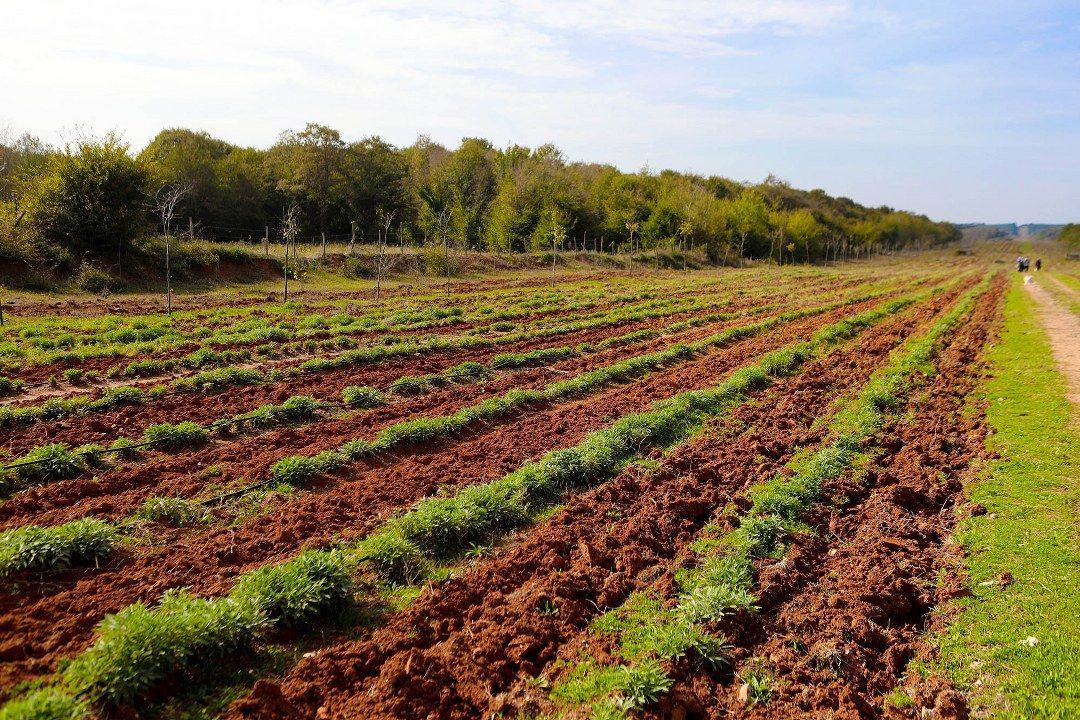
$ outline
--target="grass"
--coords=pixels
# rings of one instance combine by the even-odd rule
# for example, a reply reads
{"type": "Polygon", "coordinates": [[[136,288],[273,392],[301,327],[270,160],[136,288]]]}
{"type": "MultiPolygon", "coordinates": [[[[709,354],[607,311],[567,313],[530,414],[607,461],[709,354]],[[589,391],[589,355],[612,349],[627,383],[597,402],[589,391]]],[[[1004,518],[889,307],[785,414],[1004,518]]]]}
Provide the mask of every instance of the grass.
{"type": "Polygon", "coordinates": [[[1001,339],[988,355],[994,373],[981,392],[987,403],[987,418],[995,432],[988,444],[1000,457],[990,462],[983,477],[969,489],[970,500],[984,505],[988,512],[965,521],[956,536],[966,550],[973,597],[958,601],[963,612],[940,639],[942,660],[939,667],[965,690],[974,709],[1004,718],[1070,718],[1080,716],[1080,568],[1080,438],[1076,433],[1078,411],[1067,402],[1065,381],[1053,363],[1049,342],[1018,279],[1007,298],[1001,339]],[[1014,580],[1005,586],[993,582],[1006,570],[1014,580]],[[1030,646],[1022,642],[1031,636],[1039,642],[1030,646]]]}

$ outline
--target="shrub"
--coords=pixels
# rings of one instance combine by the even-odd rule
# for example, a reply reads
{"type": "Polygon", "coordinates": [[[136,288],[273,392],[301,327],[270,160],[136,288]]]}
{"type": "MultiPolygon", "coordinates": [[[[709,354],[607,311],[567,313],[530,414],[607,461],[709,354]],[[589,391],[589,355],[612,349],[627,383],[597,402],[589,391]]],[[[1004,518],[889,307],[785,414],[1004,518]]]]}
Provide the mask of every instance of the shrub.
{"type": "Polygon", "coordinates": [[[80,720],[89,715],[90,709],[86,702],[57,688],[45,688],[32,691],[20,698],[7,702],[0,711],[0,720],[80,720]]]}
{"type": "Polygon", "coordinates": [[[500,353],[491,360],[491,367],[495,369],[504,369],[540,365],[566,358],[575,354],[574,349],[569,347],[558,347],[554,348],[539,349],[524,353],[500,353]]]}
{"type": "Polygon", "coordinates": [[[18,379],[14,379],[4,376],[0,376],[0,395],[10,395],[21,391],[25,385],[24,381],[18,379]]]}
{"type": "Polygon", "coordinates": [[[736,532],[736,541],[750,557],[765,557],[776,550],[785,534],[783,522],[779,517],[770,515],[765,516],[751,516],[744,518],[739,528],[736,532]]]}
{"type": "Polygon", "coordinates": [[[680,598],[678,609],[681,616],[691,623],[720,620],[731,611],[742,609],[749,610],[755,607],[755,599],[745,588],[726,584],[706,585],[697,588],[680,598]]]}
{"type": "Polygon", "coordinates": [[[358,279],[373,277],[374,272],[360,257],[350,256],[345,258],[342,267],[343,273],[348,277],[358,279]]]}
{"type": "Polygon", "coordinates": [[[23,570],[54,570],[95,563],[108,557],[117,539],[116,533],[112,526],[100,520],[87,518],[52,527],[25,526],[0,533],[0,576],[23,570]]]}
{"type": "Polygon", "coordinates": [[[343,402],[348,405],[362,409],[368,409],[380,406],[385,404],[385,399],[381,392],[374,388],[363,386],[348,386],[342,393],[343,402]]]}
{"type": "Polygon", "coordinates": [[[110,285],[114,284],[114,278],[107,272],[89,263],[84,262],[75,277],[75,283],[78,288],[87,292],[98,294],[106,292],[110,285]]]}
{"type": "Polygon", "coordinates": [[[162,374],[171,371],[175,366],[175,361],[170,360],[150,359],[130,362],[122,372],[123,375],[131,377],[143,377],[162,374]]]}
{"type": "Polygon", "coordinates": [[[276,482],[283,483],[293,487],[298,487],[306,484],[319,474],[331,472],[341,467],[350,459],[346,454],[339,451],[326,451],[314,456],[288,456],[276,462],[271,469],[271,479],[276,482]]]}
{"type": "Polygon", "coordinates": [[[198,373],[188,378],[184,378],[174,381],[173,388],[179,390],[211,390],[229,386],[253,385],[264,382],[264,376],[256,370],[232,367],[225,367],[198,373]]]}
{"type": "Polygon", "coordinates": [[[140,453],[140,448],[134,447],[136,443],[130,439],[125,437],[120,437],[111,444],[110,449],[114,450],[118,456],[128,459],[132,459],[138,457],[140,453]]]}
{"type": "Polygon", "coordinates": [[[390,385],[389,390],[396,394],[406,396],[413,396],[421,394],[425,391],[427,384],[420,378],[405,376],[396,380],[390,385]]]}
{"type": "MultiPolygon", "coordinates": [[[[270,427],[281,424],[314,418],[323,406],[316,400],[309,396],[292,396],[283,403],[278,405],[268,404],[250,412],[236,416],[232,420],[238,422],[248,422],[257,427],[270,427]]],[[[226,426],[232,422],[227,421],[221,425],[226,426]]]]}
{"type": "Polygon", "coordinates": [[[155,443],[166,450],[177,450],[195,446],[206,443],[210,437],[209,430],[192,421],[185,421],[178,424],[164,423],[156,424],[149,427],[144,431],[144,441],[155,443]]]}
{"type": "Polygon", "coordinates": [[[455,380],[463,380],[470,379],[474,380],[486,377],[488,373],[488,369],[481,363],[468,361],[470,362],[464,362],[447,369],[442,373],[446,377],[455,380]]]}
{"type": "Polygon", "coordinates": [[[664,671],[657,661],[653,659],[648,659],[633,667],[627,667],[623,669],[624,676],[619,684],[623,694],[637,706],[642,706],[655,701],[672,687],[673,681],[664,671]]]}
{"type": "Polygon", "coordinates": [[[208,600],[192,598],[182,591],[172,590],[165,593],[159,605],[152,608],[141,602],[137,602],[104,619],[97,628],[99,638],[90,648],[72,660],[61,672],[66,684],[92,701],[115,705],[129,703],[141,697],[172,670],[193,660],[207,661],[225,654],[249,642],[266,620],[252,605],[225,598],[208,600]]]}
{"type": "Polygon", "coordinates": [[[378,576],[388,582],[399,584],[413,584],[426,575],[429,568],[429,563],[417,545],[395,532],[380,532],[367,538],[361,542],[357,550],[357,557],[363,562],[378,576]]]}

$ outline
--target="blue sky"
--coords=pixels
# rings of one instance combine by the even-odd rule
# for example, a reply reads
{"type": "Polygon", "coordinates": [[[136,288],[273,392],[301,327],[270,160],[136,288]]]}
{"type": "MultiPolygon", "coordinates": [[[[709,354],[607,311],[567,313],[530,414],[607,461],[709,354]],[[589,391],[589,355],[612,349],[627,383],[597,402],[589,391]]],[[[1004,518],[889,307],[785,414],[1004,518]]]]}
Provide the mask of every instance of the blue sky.
{"type": "Polygon", "coordinates": [[[451,147],[465,136],[484,136],[498,145],[556,143],[570,159],[610,162],[626,170],[674,168],[755,181],[772,173],[800,187],[818,187],[874,205],[885,204],[959,222],[1060,222],[1080,219],[1080,2],[863,2],[851,0],[674,1],[670,2],[531,0],[510,2],[230,0],[54,2],[2,2],[6,40],[0,47],[0,125],[12,133],[29,131],[57,144],[85,132],[119,131],[138,149],[163,127],[192,127],[244,145],[268,146],[280,132],[314,120],[337,127],[348,140],[376,133],[402,146],[422,132],[451,147]]]}

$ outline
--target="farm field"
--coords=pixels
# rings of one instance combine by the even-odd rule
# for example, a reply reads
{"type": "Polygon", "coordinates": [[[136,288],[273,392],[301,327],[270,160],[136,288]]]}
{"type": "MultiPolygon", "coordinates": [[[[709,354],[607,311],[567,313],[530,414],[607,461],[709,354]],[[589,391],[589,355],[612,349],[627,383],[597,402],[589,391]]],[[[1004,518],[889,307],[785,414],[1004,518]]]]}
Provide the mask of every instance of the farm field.
{"type": "MultiPolygon", "coordinates": [[[[1009,541],[984,494],[1004,473],[987,442],[1011,443],[1009,375],[1016,323],[1035,323],[1033,295],[1009,271],[1011,244],[1002,243],[966,257],[935,253],[836,265],[666,271],[568,273],[559,278],[524,275],[457,283],[449,295],[434,287],[395,288],[376,301],[370,292],[308,290],[290,303],[253,297],[183,296],[169,319],[143,299],[111,299],[105,309],[88,303],[24,302],[0,329],[0,494],[0,718],[766,718],[964,717],[1023,707],[1014,697],[1060,690],[1020,683],[996,693],[1014,661],[991,650],[1004,621],[979,615],[983,596],[1013,584],[971,586],[1009,571],[1020,594],[1043,581],[1037,557],[1022,568],[980,552],[1009,541]],[[992,640],[975,649],[962,623],[992,640]],[[988,670],[970,672],[976,654],[988,670]]],[[[1076,278],[1064,272],[1040,276],[1038,290],[1065,311],[1077,312],[1076,278]]],[[[1061,397],[1052,418],[1069,413],[1067,384],[1054,375],[1061,397]]],[[[1064,459],[1047,483],[1075,472],[1064,459]]],[[[1076,447],[1066,421],[1057,442],[1076,447]]]]}

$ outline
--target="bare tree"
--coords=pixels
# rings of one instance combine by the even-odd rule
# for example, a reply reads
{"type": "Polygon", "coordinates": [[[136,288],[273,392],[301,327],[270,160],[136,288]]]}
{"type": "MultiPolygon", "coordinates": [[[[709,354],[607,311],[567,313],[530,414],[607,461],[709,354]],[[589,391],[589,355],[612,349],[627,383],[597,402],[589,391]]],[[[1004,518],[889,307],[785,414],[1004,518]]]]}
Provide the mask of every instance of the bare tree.
{"type": "Polygon", "coordinates": [[[288,303],[289,279],[289,249],[291,243],[295,248],[295,243],[299,230],[299,205],[294,201],[289,204],[283,213],[282,226],[282,235],[285,246],[284,277],[284,286],[283,301],[288,303]]]}
{"type": "Polygon", "coordinates": [[[172,296],[171,291],[171,251],[170,228],[176,212],[176,207],[179,202],[191,189],[191,184],[186,185],[166,185],[160,188],[155,195],[153,209],[160,217],[164,233],[166,246],[165,263],[167,291],[167,314],[171,317],[172,296]]]}
{"type": "Polygon", "coordinates": [[[567,218],[566,213],[556,207],[552,212],[552,287],[556,287],[556,262],[558,250],[565,242],[567,238],[567,218]]]}
{"type": "Polygon", "coordinates": [[[378,301],[381,295],[381,279],[389,260],[385,252],[389,230],[393,221],[395,215],[395,211],[386,212],[381,208],[377,208],[376,214],[382,221],[382,226],[379,230],[378,252],[376,262],[376,270],[377,280],[375,297],[378,301]]]}
{"type": "Polygon", "coordinates": [[[451,269],[449,255],[449,229],[451,218],[451,212],[449,208],[443,208],[437,214],[435,218],[435,224],[436,236],[441,238],[444,251],[444,267],[446,276],[445,291],[448,296],[450,293],[450,283],[451,269]]]}
{"type": "Polygon", "coordinates": [[[677,228],[677,234],[681,240],[682,258],[682,269],[686,271],[686,260],[688,252],[687,245],[687,240],[690,240],[690,249],[692,250],[693,235],[695,229],[693,223],[689,221],[682,221],[677,228]]]}
{"type": "Polygon", "coordinates": [[[639,223],[635,222],[627,221],[625,225],[630,234],[630,247],[629,268],[630,274],[634,273],[633,272],[634,237],[639,227],[639,223]]]}

